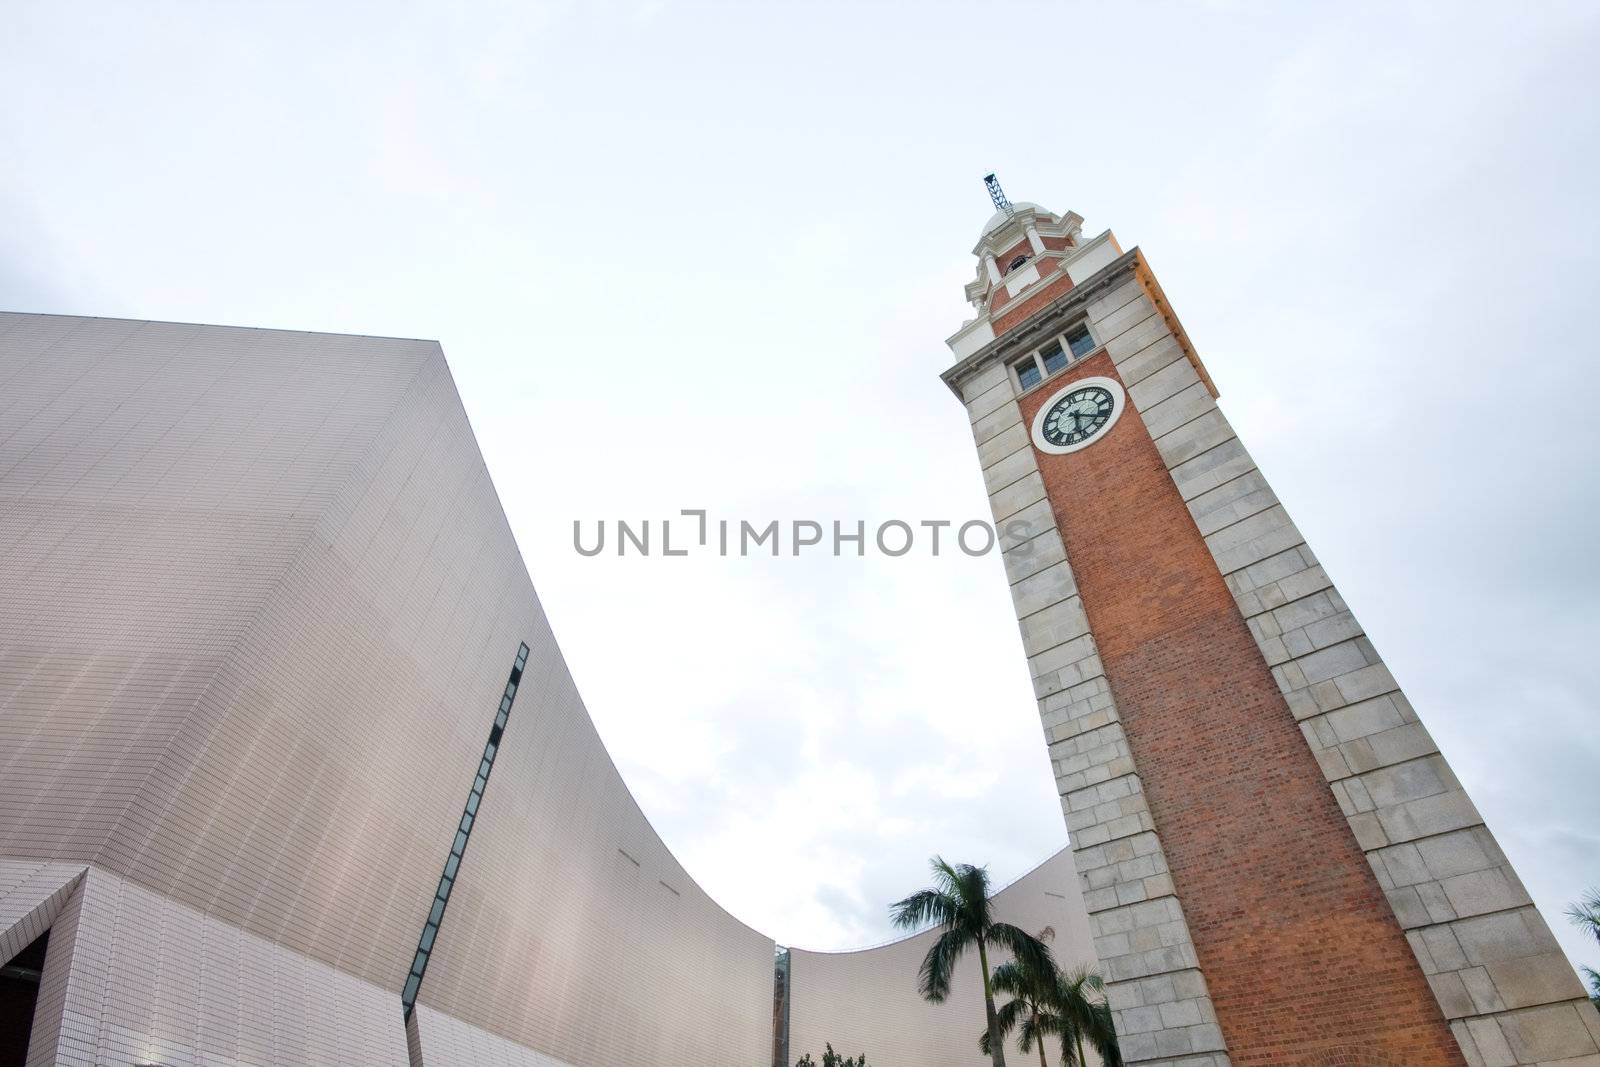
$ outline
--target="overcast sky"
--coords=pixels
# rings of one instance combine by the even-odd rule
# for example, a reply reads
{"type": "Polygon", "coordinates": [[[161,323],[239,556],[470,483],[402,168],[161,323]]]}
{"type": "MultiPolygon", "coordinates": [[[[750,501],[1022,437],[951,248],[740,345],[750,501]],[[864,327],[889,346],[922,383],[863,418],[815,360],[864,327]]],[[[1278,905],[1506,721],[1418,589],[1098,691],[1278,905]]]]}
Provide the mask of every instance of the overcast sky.
{"type": "Polygon", "coordinates": [[[886,938],[886,903],[921,885],[934,851],[1013,879],[1066,843],[1010,603],[997,557],[584,559],[572,549],[572,523],[710,509],[714,517],[882,521],[986,518],[986,502],[963,410],[939,381],[988,204],[980,175],[996,168],[1012,197],[1072,211],[1144,250],[1222,392],[1222,404],[1410,695],[1575,961],[1600,964],[1560,912],[1600,875],[1600,656],[1595,314],[1600,8],[1592,4],[890,5],[486,4],[12,3],[0,28],[0,308],[440,338],[530,568],[599,729],[648,816],[714,898],[781,942],[836,949],[886,938]]]}

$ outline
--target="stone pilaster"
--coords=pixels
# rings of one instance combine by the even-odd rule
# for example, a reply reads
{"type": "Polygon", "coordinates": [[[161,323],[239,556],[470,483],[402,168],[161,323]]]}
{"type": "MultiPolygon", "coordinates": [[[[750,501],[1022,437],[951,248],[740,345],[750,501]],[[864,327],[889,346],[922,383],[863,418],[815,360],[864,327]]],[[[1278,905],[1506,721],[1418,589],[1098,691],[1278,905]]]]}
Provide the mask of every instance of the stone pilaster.
{"type": "Polygon", "coordinates": [[[1004,561],[1095,943],[1127,1063],[1156,1066],[1224,1067],[1229,1061],[1191,938],[1099,658],[1006,367],[997,361],[958,385],[967,407],[996,526],[1006,532],[1004,561]]]}
{"type": "Polygon", "coordinates": [[[1468,1062],[1477,1066],[1600,1062],[1600,1023],[1570,964],[1462,787],[1381,658],[1217,405],[1154,278],[1140,261],[1124,281],[1088,306],[1089,316],[1243,615],[1414,952],[1468,1062]]]}

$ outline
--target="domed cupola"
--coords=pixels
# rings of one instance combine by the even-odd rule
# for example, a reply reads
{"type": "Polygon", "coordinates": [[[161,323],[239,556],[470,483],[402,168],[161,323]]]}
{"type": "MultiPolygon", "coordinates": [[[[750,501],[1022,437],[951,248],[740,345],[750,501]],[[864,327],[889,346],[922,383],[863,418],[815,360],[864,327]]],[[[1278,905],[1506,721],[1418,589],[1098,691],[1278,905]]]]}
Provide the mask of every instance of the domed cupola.
{"type": "Polygon", "coordinates": [[[1071,211],[1060,216],[1033,202],[1009,202],[994,173],[984,177],[995,210],[984,225],[973,253],[978,260],[974,279],[965,286],[965,295],[977,313],[949,342],[958,359],[969,354],[1068,289],[1122,253],[1109,231],[1087,241],[1082,237],[1082,217],[1071,211]]]}

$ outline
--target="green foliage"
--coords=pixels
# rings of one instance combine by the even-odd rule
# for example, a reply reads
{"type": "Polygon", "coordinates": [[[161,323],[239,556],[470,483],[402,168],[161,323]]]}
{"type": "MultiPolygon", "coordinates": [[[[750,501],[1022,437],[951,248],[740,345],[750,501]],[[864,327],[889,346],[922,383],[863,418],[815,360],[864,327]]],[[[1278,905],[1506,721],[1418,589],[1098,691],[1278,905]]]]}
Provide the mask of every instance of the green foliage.
{"type": "MultiPolygon", "coordinates": [[[[1569,907],[1567,914],[1571,921],[1600,942],[1600,889],[1591,889],[1578,903],[1569,907]]],[[[1600,1009],[1600,973],[1589,967],[1582,967],[1581,971],[1589,986],[1589,994],[1596,1007],[1600,1009]]]]}
{"type": "MultiPolygon", "coordinates": [[[[821,1067],[867,1067],[867,1063],[864,1053],[857,1056],[849,1058],[841,1056],[834,1051],[830,1043],[826,1043],[825,1052],[822,1061],[821,1067]]],[[[796,1063],[795,1067],[818,1067],[808,1052],[796,1063]]]]}
{"type": "MultiPolygon", "coordinates": [[[[1103,979],[1083,967],[1064,974],[1053,965],[1046,969],[1012,960],[995,968],[991,983],[995,991],[1012,997],[997,1013],[998,1029],[1002,1037],[1015,1032],[1019,1049],[1025,1054],[1037,1046],[1042,1067],[1047,1067],[1044,1044],[1048,1035],[1059,1035],[1063,1067],[1086,1067],[1086,1048],[1093,1048],[1107,1067],[1121,1067],[1122,1062],[1110,1008],[1105,999],[1103,979]]],[[[987,1031],[979,1039],[980,1050],[988,1054],[992,1045],[987,1031]]],[[[1047,928],[1039,937],[1046,940],[1054,932],[1047,928]]]]}
{"type": "Polygon", "coordinates": [[[1568,908],[1567,915],[1573,923],[1600,941],[1600,888],[1591,890],[1577,903],[1568,908]]]}
{"type": "Polygon", "coordinates": [[[955,966],[966,950],[975,948],[979,956],[990,1042],[988,1051],[995,1067],[1005,1067],[1004,1048],[999,1033],[986,952],[989,947],[1003,948],[1014,960],[1039,972],[1055,969],[1048,949],[1040,940],[1011,924],[994,921],[991,911],[987,869],[967,864],[953,865],[936,855],[931,862],[934,884],[891,905],[891,920],[902,929],[918,929],[932,924],[942,931],[926,954],[919,969],[919,992],[929,1002],[940,1003],[947,999],[955,966]]]}

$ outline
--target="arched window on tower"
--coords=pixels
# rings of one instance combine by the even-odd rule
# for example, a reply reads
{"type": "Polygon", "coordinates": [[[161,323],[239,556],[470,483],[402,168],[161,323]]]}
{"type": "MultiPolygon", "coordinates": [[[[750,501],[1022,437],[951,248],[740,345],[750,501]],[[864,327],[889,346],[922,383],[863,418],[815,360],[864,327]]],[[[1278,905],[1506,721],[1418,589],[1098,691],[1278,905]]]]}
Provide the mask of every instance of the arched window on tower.
{"type": "Polygon", "coordinates": [[[1027,262],[1029,257],[1025,254],[1018,254],[1007,266],[1005,272],[1008,274],[1022,266],[1027,262]]]}

